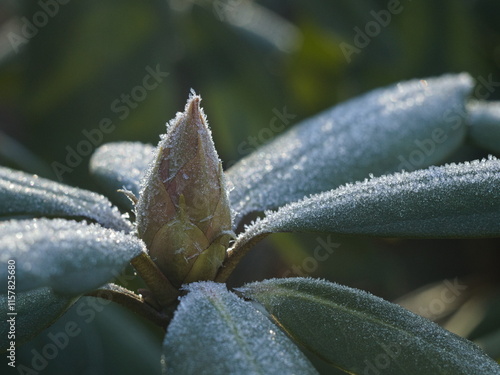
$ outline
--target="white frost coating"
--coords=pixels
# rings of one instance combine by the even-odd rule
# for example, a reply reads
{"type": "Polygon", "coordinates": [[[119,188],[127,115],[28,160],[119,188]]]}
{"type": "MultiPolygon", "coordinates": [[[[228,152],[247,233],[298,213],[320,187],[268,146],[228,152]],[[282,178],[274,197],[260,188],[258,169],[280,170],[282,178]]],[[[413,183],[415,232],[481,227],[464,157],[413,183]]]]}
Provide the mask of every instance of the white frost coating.
{"type": "Polygon", "coordinates": [[[376,90],[327,110],[316,116],[302,122],[270,143],[243,159],[228,170],[228,177],[234,187],[230,195],[231,204],[238,214],[238,220],[248,212],[276,208],[310,194],[328,190],[346,183],[364,179],[371,173],[376,176],[404,169],[408,170],[425,167],[439,162],[461,144],[465,136],[466,127],[464,126],[465,100],[473,86],[473,80],[467,73],[445,76],[424,80],[412,80],[376,90]],[[434,130],[447,140],[439,144],[434,141],[435,149],[415,167],[403,163],[413,151],[420,150],[414,142],[432,138],[434,130]]]}
{"type": "MultiPolygon", "coordinates": [[[[42,331],[53,322],[68,309],[73,302],[73,298],[58,295],[53,293],[49,287],[42,288],[25,292],[16,293],[16,304],[15,306],[17,314],[15,317],[16,325],[16,346],[23,344],[42,331]]],[[[10,326],[4,318],[0,323],[0,351],[5,352],[8,348],[11,342],[8,338],[8,331],[10,326]]],[[[0,314],[7,318],[8,299],[7,295],[0,295],[0,314]]]]}
{"type": "Polygon", "coordinates": [[[141,178],[154,157],[155,146],[138,142],[117,142],[106,144],[98,148],[92,156],[90,162],[90,173],[95,176],[99,182],[107,191],[109,197],[113,196],[130,206],[130,201],[121,193],[115,191],[124,188],[134,193],[136,197],[139,195],[141,178]]]}
{"type": "Polygon", "coordinates": [[[285,334],[251,304],[242,300],[234,294],[227,291],[225,285],[211,282],[190,283],[186,288],[190,293],[183,297],[165,336],[162,360],[163,374],[204,375],[223,374],[227,375],[286,374],[318,374],[301,351],[287,338],[285,334]]]}
{"type": "Polygon", "coordinates": [[[436,324],[401,307],[365,292],[330,282],[311,278],[295,278],[291,279],[274,279],[248,284],[240,289],[244,296],[262,304],[289,333],[306,347],[351,373],[360,374],[377,374],[380,369],[380,374],[393,375],[447,374],[462,375],[489,375],[500,374],[500,367],[473,343],[445,330],[436,324]],[[385,366],[377,368],[376,363],[385,366]],[[369,366],[370,361],[374,367],[369,366]]]}
{"type": "MultiPolygon", "coordinates": [[[[193,99],[198,98],[201,102],[201,97],[191,90],[190,95],[183,112],[177,112],[175,118],[166,123],[166,134],[160,135],[160,140],[155,148],[151,157],[148,161],[143,177],[140,182],[140,196],[141,191],[148,188],[147,183],[152,179],[151,174],[156,172],[157,165],[157,156],[161,149],[170,148],[174,145],[177,150],[186,150],[190,148],[186,146],[192,138],[191,134],[181,132],[192,128],[185,126],[186,119],[189,118],[188,111],[193,99]]],[[[198,126],[198,131],[206,133],[203,135],[210,140],[203,146],[208,148],[204,156],[208,158],[212,158],[211,163],[217,165],[220,161],[214,145],[211,131],[208,125],[208,120],[202,107],[199,107],[199,113],[202,119],[201,123],[207,126],[198,126]]],[[[169,179],[173,178],[178,170],[189,160],[189,156],[179,152],[170,154],[171,159],[169,162],[169,179]]]]}
{"type": "Polygon", "coordinates": [[[476,237],[500,235],[500,160],[491,156],[488,160],[476,161],[430,168],[409,173],[405,172],[370,179],[354,184],[349,184],[287,205],[274,212],[267,212],[265,218],[254,223],[237,239],[242,243],[260,234],[276,232],[321,231],[346,234],[362,234],[386,236],[433,237],[476,237]]]}
{"type": "Polygon", "coordinates": [[[478,145],[486,149],[486,150],[500,154],[500,102],[486,102],[474,101],[469,103],[467,107],[469,115],[468,120],[470,126],[469,133],[470,138],[478,145]]]}
{"type": "Polygon", "coordinates": [[[107,198],[97,193],[69,186],[33,175],[3,167],[0,167],[0,217],[31,216],[85,217],[96,221],[106,227],[127,232],[132,230],[131,224],[107,198]]]}
{"type": "MultiPolygon", "coordinates": [[[[51,287],[54,292],[70,295],[78,295],[97,288],[119,274],[132,258],[140,254],[145,248],[143,242],[135,237],[94,224],[57,219],[34,219],[30,220],[13,220],[0,223],[0,280],[7,286],[7,265],[9,260],[14,259],[16,263],[16,291],[20,292],[42,287],[51,287]]],[[[7,293],[5,288],[1,293],[7,293]]]]}

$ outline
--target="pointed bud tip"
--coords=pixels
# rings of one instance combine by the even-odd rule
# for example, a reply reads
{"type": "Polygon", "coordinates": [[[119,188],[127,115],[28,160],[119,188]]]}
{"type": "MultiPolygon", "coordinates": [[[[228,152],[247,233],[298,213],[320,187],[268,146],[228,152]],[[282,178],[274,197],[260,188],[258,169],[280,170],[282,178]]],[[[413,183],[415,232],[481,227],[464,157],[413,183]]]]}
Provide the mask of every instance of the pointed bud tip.
{"type": "Polygon", "coordinates": [[[208,140],[203,138],[210,138],[209,143],[212,143],[211,137],[211,133],[206,116],[200,104],[202,99],[200,95],[195,94],[193,90],[191,92],[183,112],[182,113],[178,113],[178,117],[176,117],[175,122],[179,126],[185,129],[186,126],[197,129],[197,131],[192,133],[192,134],[202,138],[205,144],[208,140]]]}
{"type": "Polygon", "coordinates": [[[201,100],[202,100],[200,95],[198,95],[192,90],[188,99],[185,109],[185,113],[188,117],[196,120],[200,119],[201,121],[205,120],[204,116],[203,111],[200,105],[201,100]]]}

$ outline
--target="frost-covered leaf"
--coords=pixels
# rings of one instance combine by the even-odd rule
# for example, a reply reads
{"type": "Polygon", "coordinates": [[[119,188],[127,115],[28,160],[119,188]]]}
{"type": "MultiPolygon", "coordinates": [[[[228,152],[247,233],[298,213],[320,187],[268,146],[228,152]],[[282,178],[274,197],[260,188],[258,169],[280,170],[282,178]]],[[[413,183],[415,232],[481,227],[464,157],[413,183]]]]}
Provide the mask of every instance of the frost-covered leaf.
{"type": "Polygon", "coordinates": [[[106,144],[98,148],[92,156],[90,160],[90,171],[104,189],[109,197],[115,201],[128,208],[132,208],[131,201],[122,193],[116,191],[119,189],[124,189],[131,191],[135,196],[139,196],[141,177],[155,156],[154,151],[155,147],[151,145],[137,142],[118,142],[106,144]]]}
{"type": "Polygon", "coordinates": [[[294,278],[292,279],[276,279],[248,284],[240,289],[244,296],[262,304],[277,322],[296,340],[328,362],[355,374],[422,374],[487,375],[500,374],[500,367],[473,343],[445,330],[434,323],[398,306],[363,291],[320,280],[308,278],[294,278]]]}
{"type": "MultiPolygon", "coordinates": [[[[32,219],[30,220],[13,220],[0,223],[0,281],[3,285],[7,285],[8,267],[9,260],[15,260],[16,268],[16,291],[20,292],[47,286],[52,288],[53,292],[69,295],[78,295],[94,289],[105,283],[117,275],[129,262],[133,258],[146,249],[143,242],[135,237],[94,224],[56,219],[32,219]]],[[[1,293],[7,293],[5,288],[1,293]]]]}
{"type": "Polygon", "coordinates": [[[468,104],[467,108],[469,113],[468,121],[470,126],[469,133],[470,138],[478,145],[491,152],[500,153],[500,102],[485,102],[475,101],[468,104]]]}
{"type": "Polygon", "coordinates": [[[379,89],[334,107],[297,125],[265,146],[243,159],[228,170],[228,176],[235,188],[230,195],[231,204],[240,218],[248,212],[275,208],[308,195],[332,189],[345,183],[364,179],[371,173],[376,176],[401,170],[412,170],[435,164],[452,152],[462,143],[466,130],[464,125],[465,111],[465,99],[474,85],[470,75],[460,74],[425,80],[414,80],[379,89]]]}
{"type": "Polygon", "coordinates": [[[15,341],[15,345],[18,346],[34,337],[52,323],[70,307],[74,300],[72,298],[55,294],[47,287],[37,289],[24,292],[16,291],[14,303],[12,309],[9,309],[9,299],[7,295],[0,295],[0,313],[2,317],[0,325],[0,352],[7,350],[10,346],[10,341],[15,341]],[[14,318],[15,324],[11,324],[8,320],[14,318]],[[9,337],[9,333],[14,333],[15,337],[9,337]]]}
{"type": "Polygon", "coordinates": [[[150,329],[139,321],[136,314],[109,300],[84,296],[79,299],[52,325],[16,350],[16,371],[1,374],[32,375],[156,375],[161,374],[159,361],[161,354],[161,333],[154,329],[150,329]],[[44,362],[42,355],[47,361],[47,368],[42,368],[44,362]],[[54,344],[57,348],[57,358],[52,356],[55,350],[54,344]],[[41,355],[34,355],[34,349],[41,355]]]}
{"type": "Polygon", "coordinates": [[[265,218],[253,224],[238,238],[240,243],[265,233],[282,232],[329,232],[343,234],[358,234],[384,236],[413,237],[482,237],[500,235],[500,160],[490,156],[488,160],[476,161],[430,168],[409,173],[405,172],[374,178],[325,192],[285,206],[274,212],[268,212],[265,218]]]}
{"type": "Polygon", "coordinates": [[[304,355],[286,336],[283,332],[249,302],[245,302],[234,294],[227,291],[225,285],[211,282],[199,282],[187,285],[189,293],[183,297],[165,336],[162,360],[163,372],[170,374],[196,375],[229,374],[239,375],[252,374],[318,374],[304,355]]]}
{"type": "Polygon", "coordinates": [[[21,216],[43,216],[56,217],[54,216],[77,218],[85,217],[96,221],[106,227],[129,232],[132,228],[130,222],[121,215],[117,208],[113,206],[106,197],[96,193],[62,184],[33,175],[3,167],[0,167],[0,219],[21,216]]]}

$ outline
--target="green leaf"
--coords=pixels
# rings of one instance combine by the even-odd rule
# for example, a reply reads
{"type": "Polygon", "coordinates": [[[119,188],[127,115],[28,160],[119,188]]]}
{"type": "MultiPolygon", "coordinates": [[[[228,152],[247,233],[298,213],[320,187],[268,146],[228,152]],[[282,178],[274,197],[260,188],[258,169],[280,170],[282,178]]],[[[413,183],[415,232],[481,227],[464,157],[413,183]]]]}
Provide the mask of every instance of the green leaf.
{"type": "Polygon", "coordinates": [[[470,127],[468,134],[472,141],[481,147],[492,152],[500,153],[500,102],[487,102],[476,101],[468,103],[467,107],[469,114],[468,120],[470,127]]]}
{"type": "Polygon", "coordinates": [[[245,158],[228,170],[228,176],[235,188],[230,195],[231,204],[239,219],[248,212],[275,208],[309,195],[332,189],[346,183],[365,179],[370,173],[376,176],[401,170],[412,170],[428,166],[441,161],[460,146],[465,136],[464,118],[466,117],[465,100],[474,85],[469,74],[443,76],[426,80],[412,80],[376,90],[328,110],[295,126],[289,131],[245,158]]]}
{"type": "MultiPolygon", "coordinates": [[[[0,223],[0,280],[3,285],[7,285],[9,261],[15,260],[15,269],[16,291],[20,292],[43,287],[50,287],[54,292],[63,294],[76,296],[97,288],[119,274],[132,258],[140,254],[145,248],[143,242],[135,237],[124,233],[104,228],[96,224],[90,224],[60,219],[34,219],[30,220],[16,220],[0,223]]],[[[3,289],[2,294],[8,291],[3,289]]]]}
{"type": "Polygon", "coordinates": [[[483,237],[500,235],[500,160],[490,156],[488,160],[476,161],[430,168],[409,173],[404,172],[370,179],[355,184],[351,184],[289,204],[274,212],[268,212],[265,218],[251,225],[238,239],[239,243],[246,242],[262,234],[277,232],[329,232],[341,234],[357,234],[383,236],[412,237],[483,237]]]}
{"type": "Polygon", "coordinates": [[[75,299],[53,293],[50,288],[45,287],[24,292],[15,291],[15,300],[9,299],[7,295],[0,294],[0,312],[2,319],[0,326],[0,351],[2,352],[8,349],[11,341],[15,341],[16,347],[28,341],[50,325],[69,308],[75,299]],[[16,337],[9,337],[10,332],[14,333],[16,337]],[[14,318],[12,326],[8,320],[14,318]],[[9,301],[14,303],[9,306],[9,301]],[[12,309],[8,308],[12,305],[12,309]],[[11,326],[13,327],[11,332],[11,326]]]}
{"type": "Polygon", "coordinates": [[[129,232],[133,229],[131,223],[121,215],[117,208],[112,205],[107,198],[96,193],[62,184],[33,175],[3,167],[0,167],[0,219],[20,216],[59,216],[75,218],[85,217],[94,220],[104,226],[114,229],[129,232]]]}
{"type": "Polygon", "coordinates": [[[81,297],[52,325],[37,335],[33,340],[16,349],[16,375],[65,375],[71,374],[116,375],[125,375],[138,374],[157,375],[161,373],[159,362],[161,353],[162,332],[142,319],[137,320],[137,315],[109,300],[91,297],[81,297]]]}
{"type": "Polygon", "coordinates": [[[500,367],[473,343],[447,331],[430,321],[412,313],[397,305],[362,291],[325,281],[308,278],[296,278],[292,279],[276,279],[248,284],[240,289],[244,296],[262,304],[277,322],[296,340],[328,362],[354,374],[465,374],[485,375],[500,374],[500,367]]]}
{"type": "Polygon", "coordinates": [[[117,192],[118,189],[125,189],[131,191],[137,198],[139,195],[141,177],[155,156],[154,152],[155,148],[151,145],[145,144],[138,142],[118,142],[106,144],[98,148],[92,156],[90,163],[90,172],[104,188],[108,196],[122,205],[129,208],[133,208],[129,199],[121,192],[117,192]]]}
{"type": "Polygon", "coordinates": [[[250,303],[244,301],[226,290],[225,285],[211,282],[200,282],[187,285],[188,294],[183,297],[165,336],[162,361],[164,373],[189,375],[214,374],[318,374],[300,350],[288,339],[284,333],[250,303]]]}

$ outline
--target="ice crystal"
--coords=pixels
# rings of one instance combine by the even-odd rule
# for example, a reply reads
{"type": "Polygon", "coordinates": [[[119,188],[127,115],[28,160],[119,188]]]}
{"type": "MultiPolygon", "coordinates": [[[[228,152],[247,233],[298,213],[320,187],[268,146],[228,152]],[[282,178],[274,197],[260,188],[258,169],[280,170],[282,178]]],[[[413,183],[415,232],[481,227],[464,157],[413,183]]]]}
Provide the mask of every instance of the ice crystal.
{"type": "Polygon", "coordinates": [[[42,287],[51,287],[53,291],[64,294],[73,295],[78,295],[96,288],[118,275],[131,259],[145,250],[144,244],[138,238],[113,230],[104,228],[98,225],[59,219],[49,219],[14,220],[0,223],[0,236],[2,240],[0,244],[0,280],[7,286],[8,266],[9,260],[14,260],[16,264],[16,290],[20,292],[42,287]]]}
{"type": "Polygon", "coordinates": [[[0,216],[8,217],[25,216],[58,216],[79,218],[83,217],[91,219],[106,227],[121,231],[130,232],[132,228],[130,221],[122,216],[118,209],[112,205],[108,199],[100,194],[66,185],[26,173],[9,169],[4,167],[0,167],[0,216]]]}
{"type": "Polygon", "coordinates": [[[302,352],[288,339],[284,333],[250,303],[246,302],[227,290],[225,285],[211,282],[200,282],[187,285],[189,293],[183,297],[165,338],[164,344],[163,365],[164,373],[191,375],[232,374],[236,375],[253,374],[318,374],[302,352]]]}
{"type": "Polygon", "coordinates": [[[332,189],[343,184],[364,179],[370,173],[377,176],[403,169],[411,170],[428,166],[441,160],[459,146],[464,139],[466,128],[463,124],[466,116],[465,99],[473,87],[473,81],[467,73],[457,75],[448,75],[426,80],[413,80],[373,91],[327,110],[298,124],[285,133],[242,160],[228,170],[228,177],[234,186],[230,196],[231,203],[240,218],[248,212],[276,208],[310,194],[332,189]],[[408,160],[411,151],[420,150],[415,142],[435,138],[439,133],[439,140],[446,139],[443,143],[434,142],[434,150],[428,155],[423,154],[417,165],[408,160]]]}

